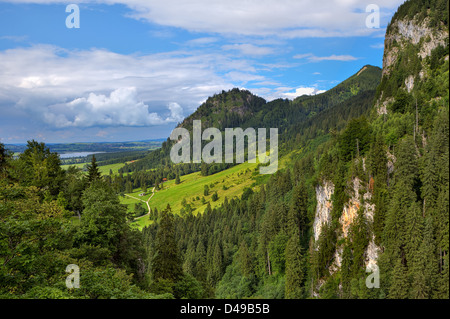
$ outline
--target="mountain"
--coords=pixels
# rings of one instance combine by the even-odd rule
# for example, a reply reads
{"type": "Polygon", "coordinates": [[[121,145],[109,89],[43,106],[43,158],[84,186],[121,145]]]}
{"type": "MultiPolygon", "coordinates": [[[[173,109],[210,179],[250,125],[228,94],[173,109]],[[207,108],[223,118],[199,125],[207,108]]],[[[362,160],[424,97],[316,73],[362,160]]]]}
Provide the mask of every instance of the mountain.
{"type": "Polygon", "coordinates": [[[179,126],[191,130],[193,120],[201,120],[205,127],[215,127],[221,129],[239,127],[244,129],[248,127],[263,128],[278,127],[280,132],[287,130],[293,125],[312,117],[323,111],[342,103],[355,96],[365,92],[375,90],[381,78],[381,69],[377,67],[366,65],[355,74],[338,85],[324,93],[312,96],[305,95],[297,98],[292,101],[285,99],[279,99],[268,102],[246,90],[240,90],[236,88],[230,91],[217,94],[209,98],[192,114],[183,121],[179,126]]]}
{"type": "MultiPolygon", "coordinates": [[[[195,218],[180,218],[175,221],[176,236],[185,271],[204,284],[205,296],[223,298],[339,298],[442,299],[449,298],[449,196],[449,139],[448,24],[448,2],[411,0],[405,2],[394,16],[386,32],[383,70],[367,66],[335,88],[316,96],[302,96],[293,101],[277,100],[265,103],[247,91],[234,90],[212,97],[181,125],[188,128],[193,119],[201,119],[223,128],[226,121],[221,122],[219,114],[226,115],[244,127],[279,127],[286,166],[268,179],[259,181],[249,192],[195,218]],[[196,261],[208,265],[200,269],[196,261]],[[205,112],[209,104],[214,113],[205,112]]],[[[155,225],[144,230],[146,237],[153,239],[159,227],[155,225]]]]}
{"type": "Polygon", "coordinates": [[[448,163],[449,153],[449,92],[448,1],[410,1],[405,2],[393,17],[387,29],[381,82],[377,89],[374,106],[367,120],[346,122],[346,127],[335,140],[336,144],[321,157],[325,160],[314,185],[317,203],[313,221],[312,269],[317,269],[311,294],[318,297],[337,296],[348,298],[448,298],[448,247],[449,203],[448,199],[449,179],[448,163]],[[370,273],[373,281],[376,272],[381,289],[367,289],[365,283],[370,273]],[[347,157],[349,148],[353,144],[352,157],[347,157]],[[364,135],[357,133],[362,129],[366,129],[364,135]],[[362,141],[363,136],[368,136],[370,140],[362,141]]]}
{"type": "Polygon", "coordinates": [[[189,128],[195,118],[213,126],[276,127],[280,129],[280,163],[278,171],[271,175],[259,175],[255,164],[220,168],[221,173],[202,164],[172,165],[169,156],[172,141],[164,141],[162,148],[128,166],[135,172],[86,180],[76,169],[61,170],[59,159],[42,143],[32,142],[22,156],[11,158],[0,142],[0,257],[4,265],[0,269],[0,298],[211,298],[300,299],[304,298],[343,299],[449,299],[449,103],[448,2],[440,0],[408,0],[399,8],[386,31],[383,69],[367,66],[341,84],[322,94],[268,102],[244,90],[235,89],[212,96],[179,126],[189,128]],[[158,201],[160,205],[141,218],[142,231],[132,229],[129,214],[123,204],[134,200],[117,194],[137,195],[152,186],[149,205],[158,201]],[[66,289],[60,273],[68,264],[79,265],[83,275],[81,289],[66,289]],[[77,224],[69,217],[78,211],[77,224]],[[187,174],[195,170],[202,173],[187,174]]]}
{"type": "MultiPolygon", "coordinates": [[[[223,91],[209,98],[181,123],[177,126],[188,129],[191,133],[193,120],[202,120],[202,129],[209,127],[215,127],[223,132],[225,128],[231,128],[240,127],[244,129],[249,127],[258,128],[278,128],[280,135],[280,144],[285,143],[287,147],[300,130],[314,122],[316,117],[320,120],[324,113],[338,115],[328,125],[325,129],[327,134],[329,129],[342,128],[336,119],[342,122],[361,115],[368,110],[375,95],[375,91],[381,77],[381,69],[367,64],[351,77],[324,93],[313,96],[301,96],[292,101],[287,99],[279,99],[268,102],[246,90],[235,88],[227,92],[223,91]]],[[[147,158],[127,166],[127,171],[135,171],[152,168],[170,163],[169,155],[172,143],[169,139],[163,143],[162,148],[149,154],[147,158]]]]}
{"type": "MultiPolygon", "coordinates": [[[[204,126],[227,127],[279,127],[283,168],[267,178],[259,178],[239,196],[224,200],[223,205],[208,209],[202,214],[174,219],[175,236],[183,269],[200,288],[196,291],[203,297],[232,298],[274,298],[449,299],[449,168],[448,2],[411,0],[401,5],[387,28],[382,70],[368,65],[347,80],[323,94],[299,97],[292,101],[280,99],[268,102],[244,90],[234,89],[211,97],[179,126],[190,129],[193,119],[201,119],[204,126]]],[[[145,162],[148,167],[169,166],[170,141],[166,141],[161,149],[149,155],[145,162]]],[[[146,242],[151,243],[161,229],[156,222],[142,231],[146,242]]],[[[149,259],[159,253],[157,248],[149,248],[149,259]]]]}
{"type": "Polygon", "coordinates": [[[383,77],[377,91],[377,110],[379,114],[385,114],[390,111],[404,111],[404,104],[412,101],[404,101],[408,98],[405,93],[418,99],[418,105],[428,103],[437,96],[443,96],[448,88],[445,70],[445,61],[448,61],[448,39],[449,35],[448,28],[448,1],[442,0],[434,0],[432,1],[407,1],[401,5],[388,26],[385,39],[385,47],[383,59],[383,77]]]}

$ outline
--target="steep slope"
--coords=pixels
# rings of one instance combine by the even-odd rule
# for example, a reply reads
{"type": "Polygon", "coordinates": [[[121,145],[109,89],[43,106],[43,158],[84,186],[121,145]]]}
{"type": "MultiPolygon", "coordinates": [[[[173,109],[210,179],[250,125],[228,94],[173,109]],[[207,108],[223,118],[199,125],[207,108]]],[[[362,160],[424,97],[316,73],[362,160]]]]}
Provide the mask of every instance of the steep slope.
{"type": "Polygon", "coordinates": [[[443,72],[438,68],[448,62],[448,41],[449,37],[448,24],[448,1],[442,0],[435,0],[431,1],[406,1],[397,11],[387,29],[385,40],[385,48],[383,60],[383,77],[377,92],[377,110],[379,114],[385,114],[390,111],[403,111],[406,103],[412,104],[407,95],[418,99],[419,104],[428,103],[437,96],[445,96],[445,80],[439,76],[443,72]]]}
{"type": "MultiPolygon", "coordinates": [[[[218,104],[240,116],[242,125],[255,126],[282,127],[281,136],[285,136],[285,167],[266,179],[257,179],[252,191],[239,198],[234,198],[195,218],[176,218],[176,236],[184,270],[204,285],[206,297],[233,298],[420,298],[449,298],[449,196],[449,135],[448,42],[445,35],[448,19],[443,17],[449,5],[445,1],[405,1],[387,29],[383,79],[378,88],[352,85],[365,78],[369,84],[369,74],[377,69],[364,68],[343,84],[321,95],[300,97],[294,101],[279,100],[261,104],[252,110],[248,105],[235,112],[232,105],[218,104]],[[443,12],[428,10],[435,5],[443,12]],[[246,112],[253,115],[247,121],[246,112]]],[[[158,233],[158,224],[143,229],[148,243],[158,233]]],[[[150,249],[150,257],[158,252],[150,249]]]]}
{"type": "Polygon", "coordinates": [[[313,236],[315,240],[312,257],[319,263],[326,263],[316,278],[313,295],[322,296],[329,294],[330,286],[334,285],[338,274],[342,276],[338,295],[345,297],[436,298],[448,297],[448,244],[442,242],[440,238],[448,238],[448,154],[449,150],[448,123],[449,93],[448,70],[448,1],[406,1],[397,11],[387,29],[383,62],[383,76],[377,91],[374,110],[367,123],[371,137],[369,151],[363,153],[361,140],[356,134],[356,123],[351,121],[337,140],[338,144],[337,151],[342,151],[346,135],[358,149],[358,153],[353,153],[351,162],[336,158],[332,150],[328,154],[328,160],[336,164],[338,173],[323,168],[315,190],[317,203],[314,219],[313,236]],[[364,289],[366,276],[375,271],[381,274],[381,290],[364,289]],[[420,260],[419,254],[425,255],[426,246],[428,261],[420,260]],[[324,226],[328,233],[322,236],[324,226]]]}

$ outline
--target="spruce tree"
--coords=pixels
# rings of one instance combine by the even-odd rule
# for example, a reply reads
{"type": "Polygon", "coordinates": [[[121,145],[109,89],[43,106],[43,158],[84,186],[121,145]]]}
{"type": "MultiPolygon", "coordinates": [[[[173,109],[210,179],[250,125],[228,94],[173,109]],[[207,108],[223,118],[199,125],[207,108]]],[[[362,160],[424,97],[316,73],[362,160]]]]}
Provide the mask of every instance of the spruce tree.
{"type": "Polygon", "coordinates": [[[350,298],[351,296],[350,285],[352,277],[351,274],[352,256],[352,252],[350,246],[349,240],[347,239],[345,244],[344,245],[342,256],[341,273],[341,278],[342,288],[343,298],[350,298]]]}
{"type": "Polygon", "coordinates": [[[99,171],[95,155],[92,156],[91,164],[89,165],[88,166],[88,180],[89,182],[93,182],[95,180],[100,179],[101,175],[101,174],[99,171]]]}
{"type": "Polygon", "coordinates": [[[252,274],[253,270],[252,258],[249,250],[247,245],[245,241],[242,241],[239,250],[239,264],[241,269],[241,273],[245,276],[249,276],[252,274]]]}
{"type": "Polygon", "coordinates": [[[206,282],[207,275],[206,254],[205,247],[201,239],[198,242],[195,253],[195,258],[194,275],[199,281],[206,282]]]}
{"type": "Polygon", "coordinates": [[[286,267],[285,298],[288,299],[298,299],[302,298],[302,285],[304,277],[304,274],[302,262],[302,253],[298,233],[294,233],[289,240],[287,244],[285,253],[286,259],[286,267]]]}
{"type": "Polygon", "coordinates": [[[306,226],[308,221],[307,218],[307,211],[308,199],[306,190],[303,180],[298,185],[293,188],[292,196],[289,214],[289,223],[294,222],[297,227],[298,231],[297,233],[301,236],[305,233],[306,226]]]}
{"type": "Polygon", "coordinates": [[[392,277],[392,282],[391,286],[389,290],[388,299],[405,299],[408,297],[409,285],[408,281],[407,270],[400,258],[398,258],[394,267],[392,277]]]}
{"type": "Polygon", "coordinates": [[[166,209],[162,211],[161,218],[157,234],[155,240],[155,253],[152,262],[153,279],[156,281],[160,279],[166,280],[174,284],[179,278],[182,273],[180,257],[179,258],[177,243],[175,237],[175,230],[172,212],[169,204],[166,209]]]}
{"type": "Polygon", "coordinates": [[[433,289],[438,285],[437,281],[438,277],[438,265],[434,235],[433,222],[432,217],[426,218],[422,241],[415,255],[410,272],[412,277],[411,298],[418,299],[433,298],[433,289]]]}
{"type": "Polygon", "coordinates": [[[4,148],[4,144],[0,143],[0,178],[6,178],[8,175],[7,171],[8,167],[8,159],[11,157],[7,150],[4,148]]]}

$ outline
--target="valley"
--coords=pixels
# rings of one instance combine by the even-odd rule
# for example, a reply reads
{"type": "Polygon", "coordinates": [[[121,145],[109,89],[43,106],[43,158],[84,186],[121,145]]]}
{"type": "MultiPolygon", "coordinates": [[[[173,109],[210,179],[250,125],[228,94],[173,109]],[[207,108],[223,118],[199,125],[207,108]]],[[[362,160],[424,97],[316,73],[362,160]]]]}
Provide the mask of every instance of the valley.
{"type": "MultiPolygon", "coordinates": [[[[362,63],[352,75],[319,94],[266,100],[250,90],[236,87],[210,96],[181,121],[179,104],[171,103],[165,118],[153,113],[153,120],[144,123],[177,123],[172,138],[136,142],[69,144],[48,145],[32,139],[25,145],[0,144],[0,298],[57,299],[437,299],[449,299],[449,77],[448,0],[408,0],[398,7],[386,29],[382,68],[362,63]],[[244,135],[224,147],[223,142],[229,128],[278,130],[276,170],[264,175],[260,169],[270,163],[241,161],[253,152],[257,140],[247,136],[247,146],[224,160],[218,156],[245,145],[244,135]],[[68,289],[61,279],[67,264],[79,265],[83,278],[81,289],[68,289]],[[104,152],[76,158],[60,158],[60,152],[104,152]],[[189,154],[189,161],[173,161],[173,154],[181,150],[189,154]],[[201,136],[201,124],[220,143],[211,148],[211,136],[201,136]]],[[[114,110],[123,93],[130,109],[148,114],[150,108],[143,102],[135,100],[135,89],[125,89],[99,99],[114,110]]],[[[96,93],[86,100],[80,99],[73,103],[96,103],[96,93]]],[[[305,54],[296,59],[321,60],[314,55],[305,54]]],[[[116,118],[114,113],[110,118],[96,118],[101,123],[116,118]]],[[[274,148],[263,148],[268,159],[274,148]]],[[[274,146],[274,134],[265,144],[274,146]]]]}

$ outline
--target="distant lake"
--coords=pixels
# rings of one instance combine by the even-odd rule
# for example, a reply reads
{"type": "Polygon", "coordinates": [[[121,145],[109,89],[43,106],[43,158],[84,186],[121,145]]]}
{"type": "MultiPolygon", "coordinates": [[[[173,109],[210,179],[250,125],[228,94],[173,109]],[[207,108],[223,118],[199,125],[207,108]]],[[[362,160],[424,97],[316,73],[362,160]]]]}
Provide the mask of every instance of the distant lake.
{"type": "Polygon", "coordinates": [[[59,154],[60,158],[63,159],[73,158],[80,157],[85,157],[94,154],[103,153],[107,153],[105,152],[71,152],[73,153],[69,153],[59,154]]]}

